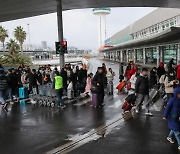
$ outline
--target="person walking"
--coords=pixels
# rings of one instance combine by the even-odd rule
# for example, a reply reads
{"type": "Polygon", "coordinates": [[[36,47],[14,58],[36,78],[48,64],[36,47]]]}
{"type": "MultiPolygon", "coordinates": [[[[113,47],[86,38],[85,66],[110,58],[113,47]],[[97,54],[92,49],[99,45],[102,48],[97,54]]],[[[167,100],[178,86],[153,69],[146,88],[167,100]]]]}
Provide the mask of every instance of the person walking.
{"type": "Polygon", "coordinates": [[[164,75],[166,72],[164,67],[164,63],[162,61],[161,63],[160,61],[159,66],[157,69],[157,74],[159,80],[163,74],[164,75]]]}
{"type": "Polygon", "coordinates": [[[113,68],[109,68],[109,70],[107,74],[106,75],[108,83],[111,82],[113,82],[115,74],[115,72],[111,69],[113,68]]]}
{"type": "Polygon", "coordinates": [[[3,67],[0,67],[0,104],[1,104],[3,109],[6,111],[7,111],[7,105],[8,105],[6,101],[8,86],[8,78],[5,76],[4,69],[3,67]]]}
{"type": "Polygon", "coordinates": [[[150,72],[150,83],[149,81],[150,88],[153,88],[156,84],[157,86],[157,71],[156,67],[153,67],[151,71],[150,72]]]}
{"type": "Polygon", "coordinates": [[[98,99],[97,97],[98,101],[98,105],[99,107],[103,106],[104,102],[104,89],[105,81],[103,80],[105,80],[104,76],[104,72],[102,71],[104,71],[102,67],[98,67],[98,69],[93,79],[92,84],[97,87],[98,95],[98,99]]]}
{"type": "Polygon", "coordinates": [[[141,73],[137,78],[135,85],[135,95],[137,96],[136,107],[136,113],[139,113],[139,110],[142,103],[144,102],[145,108],[145,115],[150,116],[154,115],[149,111],[150,105],[148,101],[149,99],[149,86],[148,82],[149,84],[148,75],[148,69],[144,68],[143,68],[141,73]]]}
{"type": "Polygon", "coordinates": [[[35,91],[34,92],[36,94],[40,93],[38,91],[38,84],[37,86],[38,78],[36,72],[36,70],[34,69],[32,69],[32,72],[31,72],[27,75],[26,80],[29,79],[29,93],[33,93],[33,88],[34,88],[34,90],[37,90],[35,91]]]}
{"type": "Polygon", "coordinates": [[[140,70],[141,69],[137,68],[135,74],[132,75],[130,79],[130,85],[131,83],[130,88],[133,90],[135,90],[135,85],[137,78],[140,74],[140,70]]]}
{"type": "Polygon", "coordinates": [[[168,72],[166,76],[165,74],[164,81],[165,91],[167,95],[168,101],[172,96],[173,98],[174,87],[175,89],[176,84],[178,84],[178,80],[176,80],[176,75],[174,71],[170,71],[172,72],[168,72]]]}
{"type": "Polygon", "coordinates": [[[64,101],[62,100],[63,92],[63,79],[60,75],[58,71],[55,72],[55,77],[53,81],[53,86],[55,90],[57,98],[57,107],[61,107],[62,109],[66,107],[64,104],[64,101]]]}
{"type": "Polygon", "coordinates": [[[174,142],[174,137],[176,138],[178,145],[178,150],[180,150],[180,87],[176,88],[175,88],[174,92],[174,96],[170,99],[166,107],[164,112],[164,116],[163,118],[164,120],[168,119],[168,126],[170,130],[170,132],[167,138],[168,141],[173,144],[175,141],[174,142]]]}

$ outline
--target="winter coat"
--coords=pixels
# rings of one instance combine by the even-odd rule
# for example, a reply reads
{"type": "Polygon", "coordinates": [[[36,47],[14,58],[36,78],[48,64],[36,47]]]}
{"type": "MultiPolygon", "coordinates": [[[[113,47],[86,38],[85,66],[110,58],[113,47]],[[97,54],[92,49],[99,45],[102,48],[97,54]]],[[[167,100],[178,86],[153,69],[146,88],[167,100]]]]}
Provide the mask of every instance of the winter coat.
{"type": "Polygon", "coordinates": [[[157,73],[159,80],[160,78],[160,77],[166,73],[165,70],[165,68],[160,66],[157,68],[157,73]]]}
{"type": "Polygon", "coordinates": [[[105,83],[104,79],[105,81],[104,74],[105,73],[101,73],[101,74],[97,72],[93,79],[92,84],[95,86],[97,86],[99,93],[104,93],[104,88],[105,83]],[[100,85],[97,85],[98,84],[100,85]]]}
{"type": "Polygon", "coordinates": [[[155,73],[152,69],[150,72],[150,83],[149,81],[150,85],[151,89],[153,86],[157,84],[157,78],[156,71],[155,73]]]}
{"type": "Polygon", "coordinates": [[[18,75],[15,73],[10,73],[10,75],[9,73],[7,77],[8,79],[8,84],[10,88],[17,88],[18,86],[18,80],[19,82],[18,75]]]}
{"type": "Polygon", "coordinates": [[[180,100],[178,97],[177,99],[177,94],[180,93],[180,88],[178,87],[179,88],[175,88],[174,93],[174,97],[171,98],[168,103],[165,109],[164,113],[164,117],[167,118],[168,118],[168,125],[169,129],[176,131],[180,131],[180,123],[179,119],[180,115],[180,100]]]}
{"type": "Polygon", "coordinates": [[[133,75],[132,75],[130,79],[131,87],[133,89],[135,89],[135,84],[137,79],[137,75],[135,74],[133,75]]]}
{"type": "Polygon", "coordinates": [[[108,83],[109,82],[110,82],[114,80],[115,73],[113,71],[111,74],[110,70],[106,75],[108,83]]]}
{"type": "Polygon", "coordinates": [[[8,78],[3,74],[1,74],[0,77],[0,91],[4,91],[8,89],[8,78]]]}
{"type": "Polygon", "coordinates": [[[35,74],[29,73],[26,78],[26,80],[29,79],[29,85],[30,87],[37,86],[37,82],[38,78],[37,79],[37,74],[35,74]]]}
{"type": "Polygon", "coordinates": [[[89,92],[91,92],[90,88],[91,90],[92,78],[88,77],[86,81],[86,85],[85,92],[91,93],[89,92]]]}
{"type": "Polygon", "coordinates": [[[165,91],[167,93],[173,93],[174,89],[174,84],[173,80],[170,80],[168,76],[166,76],[164,81],[165,91]]]}
{"type": "Polygon", "coordinates": [[[176,68],[177,72],[177,79],[180,80],[180,64],[179,65],[178,64],[176,68]]]}
{"type": "Polygon", "coordinates": [[[135,85],[135,93],[141,94],[144,95],[148,95],[149,93],[149,84],[148,77],[144,77],[141,73],[139,77],[138,75],[135,85]]]}

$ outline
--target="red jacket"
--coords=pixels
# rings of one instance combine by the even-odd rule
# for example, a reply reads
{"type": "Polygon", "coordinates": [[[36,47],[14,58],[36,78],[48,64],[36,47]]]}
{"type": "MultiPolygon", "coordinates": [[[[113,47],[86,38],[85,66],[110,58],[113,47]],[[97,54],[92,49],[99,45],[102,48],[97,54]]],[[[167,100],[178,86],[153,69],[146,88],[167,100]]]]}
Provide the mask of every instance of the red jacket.
{"type": "Polygon", "coordinates": [[[176,67],[177,75],[177,79],[180,80],[180,65],[179,63],[176,67]]]}

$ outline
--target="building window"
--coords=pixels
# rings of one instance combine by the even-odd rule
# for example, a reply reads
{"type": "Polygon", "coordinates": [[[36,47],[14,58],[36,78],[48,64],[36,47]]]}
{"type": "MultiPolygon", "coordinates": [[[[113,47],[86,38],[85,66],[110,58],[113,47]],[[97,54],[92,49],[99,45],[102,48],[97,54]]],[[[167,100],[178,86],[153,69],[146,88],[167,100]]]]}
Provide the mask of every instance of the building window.
{"type": "Polygon", "coordinates": [[[137,49],[136,52],[136,62],[139,63],[143,63],[143,49],[137,49]]]}
{"type": "Polygon", "coordinates": [[[149,64],[156,64],[157,62],[157,51],[155,47],[151,47],[153,48],[147,48],[146,51],[146,63],[149,64]]]}
{"type": "Polygon", "coordinates": [[[163,59],[164,63],[168,63],[173,57],[174,59],[175,64],[177,61],[177,45],[168,45],[163,47],[162,46],[163,54],[163,59]]]}
{"type": "Polygon", "coordinates": [[[127,60],[127,54],[125,50],[123,51],[122,52],[122,56],[124,57],[122,57],[124,62],[128,61],[127,60]]]}

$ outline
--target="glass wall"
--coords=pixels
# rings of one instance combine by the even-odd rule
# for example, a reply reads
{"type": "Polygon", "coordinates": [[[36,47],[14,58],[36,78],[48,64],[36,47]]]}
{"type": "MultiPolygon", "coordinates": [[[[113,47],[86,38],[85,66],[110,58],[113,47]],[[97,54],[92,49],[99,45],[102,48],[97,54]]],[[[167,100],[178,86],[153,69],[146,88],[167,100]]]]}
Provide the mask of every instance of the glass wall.
{"type": "Polygon", "coordinates": [[[163,53],[163,59],[164,63],[168,63],[173,57],[174,59],[175,64],[177,61],[177,45],[166,45],[168,46],[164,46],[162,47],[163,53]]]}
{"type": "Polygon", "coordinates": [[[122,50],[123,61],[126,62],[127,62],[127,53],[125,49],[123,52],[122,50]]]}
{"type": "Polygon", "coordinates": [[[143,49],[137,49],[136,52],[136,62],[139,63],[143,63],[143,49]]]}
{"type": "Polygon", "coordinates": [[[134,51],[132,50],[128,50],[128,61],[134,61],[134,51]]]}
{"type": "Polygon", "coordinates": [[[150,48],[146,48],[146,63],[149,64],[156,64],[157,62],[157,55],[158,53],[156,47],[152,47],[150,48]]]}

